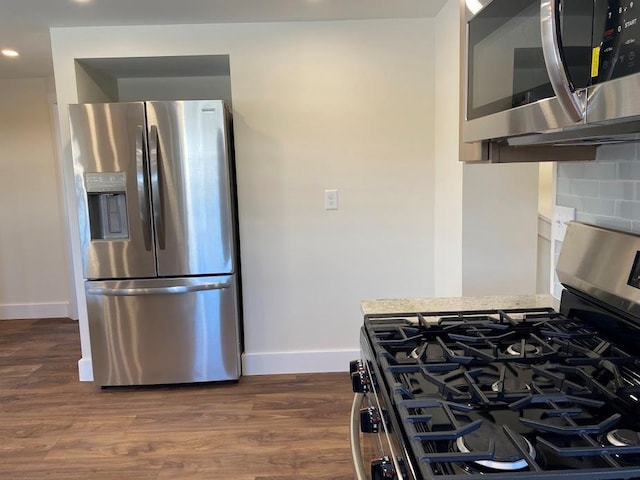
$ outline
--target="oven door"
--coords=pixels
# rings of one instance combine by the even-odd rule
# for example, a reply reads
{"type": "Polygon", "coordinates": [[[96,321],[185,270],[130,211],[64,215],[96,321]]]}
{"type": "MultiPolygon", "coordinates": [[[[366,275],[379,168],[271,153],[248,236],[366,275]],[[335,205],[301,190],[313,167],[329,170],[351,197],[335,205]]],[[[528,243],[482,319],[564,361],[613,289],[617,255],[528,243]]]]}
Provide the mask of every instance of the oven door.
{"type": "Polygon", "coordinates": [[[355,393],[351,413],[351,424],[350,428],[352,456],[356,480],[372,480],[372,462],[380,462],[386,458],[390,458],[385,448],[380,434],[372,433],[363,433],[361,427],[361,413],[371,408],[375,408],[375,401],[372,401],[371,397],[363,393],[355,393]]]}
{"type": "Polygon", "coordinates": [[[591,79],[593,3],[582,0],[466,0],[466,115],[463,132],[465,142],[497,139],[531,133],[547,132],[584,122],[586,89],[591,79]]]}

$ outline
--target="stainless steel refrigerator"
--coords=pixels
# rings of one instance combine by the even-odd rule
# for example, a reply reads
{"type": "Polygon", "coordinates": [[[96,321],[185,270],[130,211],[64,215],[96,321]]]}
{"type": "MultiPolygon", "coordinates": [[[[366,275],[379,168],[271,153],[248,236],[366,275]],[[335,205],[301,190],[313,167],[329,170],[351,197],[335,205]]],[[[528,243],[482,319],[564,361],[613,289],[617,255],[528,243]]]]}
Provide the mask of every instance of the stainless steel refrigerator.
{"type": "Polygon", "coordinates": [[[99,386],[161,384],[235,380],[240,376],[239,274],[237,256],[237,233],[231,116],[222,101],[176,101],[70,105],[70,113],[74,167],[94,379],[99,386]]]}

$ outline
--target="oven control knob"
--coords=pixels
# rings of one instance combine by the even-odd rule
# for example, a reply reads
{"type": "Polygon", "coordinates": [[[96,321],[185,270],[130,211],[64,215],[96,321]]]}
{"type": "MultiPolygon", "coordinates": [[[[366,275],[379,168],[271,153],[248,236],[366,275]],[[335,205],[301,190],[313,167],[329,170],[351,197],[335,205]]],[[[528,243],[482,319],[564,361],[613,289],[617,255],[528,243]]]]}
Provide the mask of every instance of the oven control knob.
{"type": "Polygon", "coordinates": [[[362,361],[360,360],[350,362],[350,368],[352,383],[352,388],[353,392],[358,393],[368,393],[371,389],[371,380],[362,361]]]}
{"type": "Polygon", "coordinates": [[[376,407],[368,407],[360,410],[360,421],[361,431],[364,433],[378,433],[384,424],[388,430],[389,422],[389,415],[384,409],[381,411],[376,407]]]}
{"type": "Polygon", "coordinates": [[[350,362],[349,368],[350,374],[352,374],[364,368],[362,360],[354,360],[350,362]]]}
{"type": "Polygon", "coordinates": [[[398,477],[392,461],[391,461],[389,457],[381,457],[383,458],[376,459],[371,462],[371,480],[398,480],[398,477]]]}

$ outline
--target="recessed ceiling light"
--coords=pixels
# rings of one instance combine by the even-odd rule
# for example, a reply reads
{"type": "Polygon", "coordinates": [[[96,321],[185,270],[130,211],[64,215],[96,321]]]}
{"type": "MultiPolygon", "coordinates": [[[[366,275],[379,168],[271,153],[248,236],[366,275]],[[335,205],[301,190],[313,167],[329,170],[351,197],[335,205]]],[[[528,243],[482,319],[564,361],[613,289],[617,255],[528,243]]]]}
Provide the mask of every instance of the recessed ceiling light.
{"type": "Polygon", "coordinates": [[[466,0],[466,4],[467,8],[471,11],[473,15],[477,14],[479,11],[483,9],[483,5],[481,4],[479,0],[466,0]]]}
{"type": "Polygon", "coordinates": [[[91,0],[71,0],[75,3],[79,3],[82,4],[90,3],[93,1],[91,0]]]}
{"type": "Polygon", "coordinates": [[[1,50],[2,55],[9,57],[17,57],[20,55],[19,54],[16,50],[7,48],[1,50]]]}

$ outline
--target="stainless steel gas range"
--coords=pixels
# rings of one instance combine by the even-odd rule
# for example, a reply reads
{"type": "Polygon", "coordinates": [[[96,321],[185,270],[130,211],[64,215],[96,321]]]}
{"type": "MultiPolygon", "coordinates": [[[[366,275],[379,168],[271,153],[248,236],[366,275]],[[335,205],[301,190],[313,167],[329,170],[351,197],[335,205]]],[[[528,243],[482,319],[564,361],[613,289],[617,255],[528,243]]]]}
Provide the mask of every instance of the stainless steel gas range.
{"type": "Polygon", "coordinates": [[[351,442],[357,478],[411,480],[444,479],[640,479],[640,237],[573,222],[569,227],[558,263],[557,274],[565,288],[559,307],[428,311],[366,315],[361,332],[361,360],[351,362],[351,377],[355,394],[352,416],[351,442]]]}

